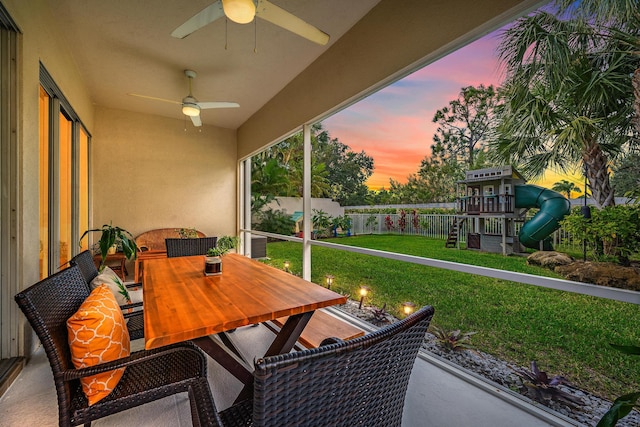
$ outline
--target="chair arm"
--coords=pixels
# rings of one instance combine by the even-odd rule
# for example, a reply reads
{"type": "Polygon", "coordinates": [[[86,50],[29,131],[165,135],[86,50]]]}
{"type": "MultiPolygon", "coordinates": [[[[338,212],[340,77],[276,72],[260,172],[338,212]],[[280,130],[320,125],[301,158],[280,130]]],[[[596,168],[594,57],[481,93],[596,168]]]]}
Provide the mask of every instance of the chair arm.
{"type": "Polygon", "coordinates": [[[127,313],[124,311],[132,308],[141,307],[143,306],[143,302],[137,302],[135,303],[121,305],[120,308],[123,312],[123,314],[125,318],[130,317],[133,315],[141,313],[142,311],[140,310],[127,313]]]}
{"type": "Polygon", "coordinates": [[[188,393],[191,409],[192,423],[194,427],[225,427],[219,415],[213,399],[207,378],[202,378],[191,383],[189,387],[188,393]]]}
{"type": "Polygon", "coordinates": [[[323,339],[324,340],[320,343],[320,347],[323,346],[339,343],[343,343],[345,341],[341,339],[336,337],[330,337],[323,339]]]}
{"type": "Polygon", "coordinates": [[[85,377],[91,376],[116,369],[147,362],[152,359],[162,357],[171,353],[178,352],[190,352],[200,359],[200,376],[206,378],[207,374],[206,365],[206,358],[203,352],[190,342],[182,343],[151,350],[144,350],[133,353],[128,357],[122,358],[85,368],[64,370],[55,375],[56,379],[61,379],[64,381],[68,381],[85,377]]]}

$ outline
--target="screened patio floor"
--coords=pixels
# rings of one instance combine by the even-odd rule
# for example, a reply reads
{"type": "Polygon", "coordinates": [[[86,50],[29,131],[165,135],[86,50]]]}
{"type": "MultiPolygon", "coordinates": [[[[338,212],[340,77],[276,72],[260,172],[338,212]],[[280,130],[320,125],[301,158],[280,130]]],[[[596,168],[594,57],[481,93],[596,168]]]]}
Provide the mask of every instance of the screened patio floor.
{"type": "MultiPolygon", "coordinates": [[[[414,366],[405,403],[402,426],[417,426],[458,427],[463,426],[486,427],[513,427],[572,426],[576,425],[560,415],[551,413],[537,405],[531,404],[515,397],[499,386],[487,383],[470,373],[466,373],[426,352],[421,352],[414,366]]],[[[42,347],[39,347],[34,356],[0,400],[0,425],[13,427],[26,425],[53,426],[58,425],[56,396],[51,371],[42,347]]],[[[94,426],[161,426],[174,427],[191,426],[189,403],[185,392],[93,422],[94,426]]],[[[216,363],[209,359],[209,380],[218,410],[230,406],[234,395],[241,390],[241,384],[216,363]]],[[[262,325],[258,327],[246,327],[238,329],[233,335],[233,339],[248,360],[264,352],[274,334],[262,325]]],[[[132,350],[138,350],[143,344],[139,340],[132,342],[132,350]]],[[[361,327],[371,328],[354,318],[349,319],[361,327]]]]}

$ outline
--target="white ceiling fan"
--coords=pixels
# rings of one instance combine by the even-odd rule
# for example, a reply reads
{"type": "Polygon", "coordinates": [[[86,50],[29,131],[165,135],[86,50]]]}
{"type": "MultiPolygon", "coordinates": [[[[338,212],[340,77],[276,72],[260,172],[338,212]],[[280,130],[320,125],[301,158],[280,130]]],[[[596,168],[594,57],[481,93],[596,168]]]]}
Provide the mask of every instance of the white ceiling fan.
{"type": "Polygon", "coordinates": [[[320,45],[326,45],[329,40],[329,35],[294,15],[266,0],[217,0],[181,25],[170,34],[174,37],[182,39],[199,29],[220,18],[225,16],[232,21],[243,24],[252,22],[256,16],[283,28],[320,45]]]}
{"type": "Polygon", "coordinates": [[[189,94],[180,101],[171,100],[149,96],[132,93],[129,93],[129,95],[138,97],[148,99],[177,104],[182,106],[182,113],[190,117],[195,127],[203,126],[202,125],[200,114],[201,109],[228,108],[235,108],[239,107],[239,104],[232,102],[199,102],[192,94],[192,81],[197,75],[195,71],[191,70],[185,70],[184,72],[189,81],[189,94]]]}

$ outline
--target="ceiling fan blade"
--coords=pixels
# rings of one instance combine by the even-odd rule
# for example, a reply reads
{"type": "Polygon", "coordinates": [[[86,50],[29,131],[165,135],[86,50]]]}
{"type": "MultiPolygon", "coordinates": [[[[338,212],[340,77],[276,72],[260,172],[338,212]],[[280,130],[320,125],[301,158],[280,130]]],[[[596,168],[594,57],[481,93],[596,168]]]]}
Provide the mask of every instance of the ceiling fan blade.
{"type": "Polygon", "coordinates": [[[225,16],[222,5],[221,0],[218,0],[213,3],[189,19],[184,23],[175,29],[171,34],[172,37],[183,39],[199,29],[220,18],[225,16]]]}
{"type": "Polygon", "coordinates": [[[199,127],[203,125],[202,124],[200,116],[190,116],[191,119],[193,124],[195,127],[199,127]]]}
{"type": "Polygon", "coordinates": [[[181,105],[182,103],[181,101],[177,101],[171,100],[155,97],[138,94],[132,93],[128,93],[128,95],[141,98],[171,103],[181,105]]]}
{"type": "Polygon", "coordinates": [[[198,102],[197,105],[202,109],[224,108],[238,108],[240,104],[233,102],[198,102]]]}
{"type": "Polygon", "coordinates": [[[262,19],[272,23],[320,45],[327,45],[330,36],[322,31],[301,19],[268,1],[269,0],[259,0],[256,15],[262,19]]]}

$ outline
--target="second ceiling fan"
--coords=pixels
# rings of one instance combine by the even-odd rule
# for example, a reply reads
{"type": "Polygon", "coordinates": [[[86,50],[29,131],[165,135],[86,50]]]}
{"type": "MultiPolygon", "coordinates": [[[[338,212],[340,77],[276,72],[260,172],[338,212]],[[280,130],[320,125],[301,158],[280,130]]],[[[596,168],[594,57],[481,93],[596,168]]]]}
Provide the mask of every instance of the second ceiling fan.
{"type": "Polygon", "coordinates": [[[185,70],[184,72],[189,81],[189,94],[180,101],[170,100],[151,96],[129,93],[129,95],[147,99],[182,105],[182,113],[187,116],[189,116],[193,123],[193,125],[197,127],[202,126],[202,122],[200,116],[200,112],[202,109],[225,108],[235,108],[239,107],[239,104],[232,102],[224,102],[220,101],[208,102],[200,102],[192,95],[192,81],[197,75],[195,71],[191,70],[185,70]]]}
{"type": "Polygon", "coordinates": [[[329,35],[294,15],[266,0],[217,0],[195,15],[174,30],[171,35],[176,38],[184,38],[201,28],[216,20],[225,16],[232,21],[243,24],[252,22],[256,16],[320,45],[326,45],[329,40],[329,35]]]}

